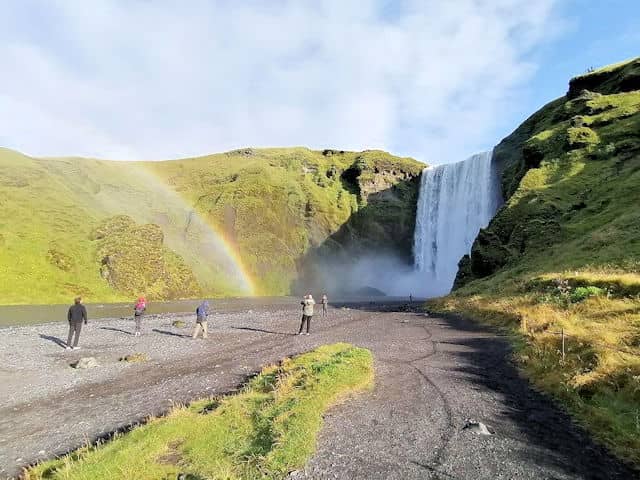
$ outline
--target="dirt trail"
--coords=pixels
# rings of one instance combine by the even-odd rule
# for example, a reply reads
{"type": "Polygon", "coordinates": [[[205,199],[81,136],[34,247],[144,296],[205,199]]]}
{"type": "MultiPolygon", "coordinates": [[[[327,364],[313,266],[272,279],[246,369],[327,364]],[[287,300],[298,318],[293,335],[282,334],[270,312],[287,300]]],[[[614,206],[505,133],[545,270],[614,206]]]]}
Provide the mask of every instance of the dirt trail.
{"type": "Polygon", "coordinates": [[[3,400],[0,410],[0,478],[17,474],[20,466],[40,458],[60,454],[114,430],[167,410],[173,403],[232,390],[263,365],[328,342],[347,341],[373,350],[376,360],[376,388],[329,411],[319,440],[318,451],[303,471],[292,473],[291,478],[550,479],[628,479],[640,477],[607,455],[549,401],[529,388],[506,359],[509,350],[503,340],[467,322],[427,317],[419,313],[379,311],[374,305],[360,305],[360,309],[332,309],[328,318],[314,317],[311,336],[292,336],[298,325],[298,304],[285,307],[281,303],[253,311],[218,313],[210,322],[212,332],[208,341],[188,339],[189,328],[172,327],[175,314],[145,320],[146,335],[131,337],[132,322],[120,320],[94,321],[83,334],[81,352],[65,352],[57,343],[67,334],[64,323],[5,329],[0,350],[0,378],[3,400]],[[73,370],[67,365],[81,356],[95,356],[101,367],[83,371],[73,370]],[[148,363],[126,365],[116,359],[132,352],[145,352],[151,357],[148,363]],[[469,418],[486,424],[494,435],[484,436],[463,428],[469,418]]]}

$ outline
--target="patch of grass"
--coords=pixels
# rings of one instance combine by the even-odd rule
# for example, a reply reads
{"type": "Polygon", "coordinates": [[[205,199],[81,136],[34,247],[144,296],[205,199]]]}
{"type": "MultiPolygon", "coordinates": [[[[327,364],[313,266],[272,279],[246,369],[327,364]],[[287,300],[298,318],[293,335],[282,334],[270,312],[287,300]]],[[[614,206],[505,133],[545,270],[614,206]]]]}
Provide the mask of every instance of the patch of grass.
{"type": "Polygon", "coordinates": [[[137,353],[131,354],[120,358],[119,361],[130,363],[138,363],[147,362],[149,360],[147,353],[138,352],[137,353]]]}
{"type": "Polygon", "coordinates": [[[373,386],[373,361],[370,351],[345,344],[321,346],[313,351],[284,361],[278,366],[267,367],[238,394],[221,398],[194,402],[188,407],[178,407],[165,417],[152,419],[146,424],[105,444],[85,448],[59,459],[43,463],[30,469],[25,476],[26,480],[46,479],[139,480],[175,479],[180,472],[195,478],[246,479],[283,479],[291,471],[302,467],[315,450],[316,437],[322,425],[322,414],[332,405],[349,395],[373,386]]]}

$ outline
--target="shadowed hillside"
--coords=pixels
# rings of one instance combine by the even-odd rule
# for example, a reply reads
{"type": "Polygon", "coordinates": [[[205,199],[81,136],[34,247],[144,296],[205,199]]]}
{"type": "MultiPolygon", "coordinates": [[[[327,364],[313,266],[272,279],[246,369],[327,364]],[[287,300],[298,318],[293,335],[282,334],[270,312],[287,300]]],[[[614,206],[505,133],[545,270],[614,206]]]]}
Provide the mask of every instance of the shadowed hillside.
{"type": "Polygon", "coordinates": [[[567,95],[544,106],[497,146],[493,157],[502,166],[505,203],[487,229],[480,232],[469,255],[461,260],[454,294],[432,303],[434,309],[463,312],[522,334],[518,358],[533,380],[566,404],[598,437],[623,457],[640,464],[640,337],[640,58],[573,78],[567,95]],[[562,360],[562,330],[565,334],[565,361],[562,360]]]}
{"type": "MultiPolygon", "coordinates": [[[[395,157],[381,151],[347,152],[328,150],[321,152],[300,148],[282,149],[245,149],[198,158],[159,162],[116,162],[78,158],[35,159],[7,149],[0,149],[0,203],[4,215],[0,222],[0,303],[38,303],[65,302],[80,292],[90,302],[129,300],[133,294],[148,294],[152,300],[188,297],[198,294],[213,296],[289,293],[290,284],[297,277],[297,263],[309,249],[321,244],[367,204],[361,189],[387,188],[420,172],[424,165],[411,159],[395,157]],[[94,232],[100,225],[124,214],[131,222],[107,243],[95,239],[94,232]]],[[[346,242],[366,246],[372,233],[366,221],[354,227],[346,242]]],[[[388,230],[395,219],[371,214],[388,230]]],[[[413,211],[415,204],[404,204],[400,207],[413,211]]]]}

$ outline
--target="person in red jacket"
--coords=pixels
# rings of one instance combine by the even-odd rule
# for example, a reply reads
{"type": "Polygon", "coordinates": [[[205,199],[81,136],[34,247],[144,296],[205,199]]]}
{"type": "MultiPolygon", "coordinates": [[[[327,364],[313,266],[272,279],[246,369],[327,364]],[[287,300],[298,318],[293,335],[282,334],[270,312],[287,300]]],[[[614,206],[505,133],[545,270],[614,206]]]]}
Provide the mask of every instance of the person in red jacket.
{"type": "Polygon", "coordinates": [[[133,336],[141,336],[141,326],[142,318],[146,309],[146,299],[143,297],[139,297],[134,307],[135,332],[133,336]]]}

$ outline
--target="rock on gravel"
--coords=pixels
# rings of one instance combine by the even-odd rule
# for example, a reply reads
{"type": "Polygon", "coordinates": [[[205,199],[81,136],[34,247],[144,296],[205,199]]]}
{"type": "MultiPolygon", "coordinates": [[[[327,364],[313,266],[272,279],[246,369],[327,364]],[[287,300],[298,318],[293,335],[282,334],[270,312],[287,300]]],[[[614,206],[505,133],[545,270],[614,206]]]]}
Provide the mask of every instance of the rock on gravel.
{"type": "Polygon", "coordinates": [[[463,430],[467,430],[480,435],[492,435],[492,434],[484,423],[476,421],[470,420],[469,419],[463,428],[463,430]]]}
{"type": "Polygon", "coordinates": [[[78,361],[71,364],[72,367],[78,369],[88,369],[98,367],[99,365],[97,361],[94,357],[83,357],[78,360],[78,361]]]}

